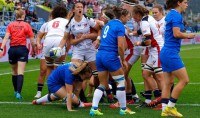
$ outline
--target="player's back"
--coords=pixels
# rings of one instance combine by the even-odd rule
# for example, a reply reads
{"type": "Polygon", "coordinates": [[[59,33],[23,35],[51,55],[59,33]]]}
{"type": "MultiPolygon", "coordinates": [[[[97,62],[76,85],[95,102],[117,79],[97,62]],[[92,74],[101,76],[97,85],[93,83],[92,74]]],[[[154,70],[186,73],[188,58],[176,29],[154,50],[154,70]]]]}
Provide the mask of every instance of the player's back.
{"type": "Polygon", "coordinates": [[[68,20],[63,18],[58,18],[54,19],[48,22],[46,30],[47,34],[46,37],[53,37],[58,36],[63,37],[64,35],[65,29],[66,31],[66,26],[68,22],[68,20]]]}
{"type": "Polygon", "coordinates": [[[105,25],[102,31],[101,40],[99,51],[104,51],[112,53],[111,52],[117,53],[118,51],[118,36],[124,36],[125,32],[125,29],[124,24],[122,24],[120,20],[116,19],[114,20],[112,20],[105,25]]]}

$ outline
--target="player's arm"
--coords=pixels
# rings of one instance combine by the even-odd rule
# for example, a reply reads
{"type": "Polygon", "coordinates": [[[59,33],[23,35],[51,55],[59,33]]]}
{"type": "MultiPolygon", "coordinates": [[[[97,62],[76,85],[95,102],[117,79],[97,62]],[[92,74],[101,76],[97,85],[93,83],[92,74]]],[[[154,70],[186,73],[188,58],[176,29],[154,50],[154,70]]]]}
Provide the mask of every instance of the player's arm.
{"type": "Polygon", "coordinates": [[[67,102],[66,103],[68,111],[72,111],[72,96],[73,86],[69,84],[65,84],[66,89],[67,93],[67,102]]]}
{"type": "Polygon", "coordinates": [[[61,41],[60,42],[59,46],[57,46],[61,48],[61,49],[65,46],[68,41],[66,40],[69,40],[69,33],[67,32],[65,32],[63,37],[61,41]]]}
{"type": "Polygon", "coordinates": [[[2,42],[2,44],[0,48],[0,57],[4,56],[3,55],[3,49],[7,42],[10,35],[9,31],[8,33],[7,31],[2,42]]]}
{"type": "Polygon", "coordinates": [[[82,88],[82,82],[78,81],[77,81],[75,82],[74,83],[74,94],[77,96],[79,96],[80,92],[82,88]]]}
{"type": "Polygon", "coordinates": [[[39,31],[37,37],[36,41],[37,47],[38,49],[42,49],[41,41],[43,37],[44,37],[46,33],[39,31]]]}
{"type": "Polygon", "coordinates": [[[184,39],[193,39],[195,37],[195,33],[183,33],[181,32],[179,27],[173,27],[173,34],[175,38],[184,39]]]}

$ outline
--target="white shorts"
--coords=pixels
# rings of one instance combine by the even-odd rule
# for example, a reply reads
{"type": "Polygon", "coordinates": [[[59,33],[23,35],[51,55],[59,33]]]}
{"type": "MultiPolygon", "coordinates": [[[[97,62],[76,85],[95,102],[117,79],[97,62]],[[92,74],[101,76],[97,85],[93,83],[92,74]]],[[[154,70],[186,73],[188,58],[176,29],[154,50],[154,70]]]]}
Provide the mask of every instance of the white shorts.
{"type": "Polygon", "coordinates": [[[140,58],[141,52],[141,48],[137,46],[133,47],[135,48],[127,49],[125,52],[125,59],[128,63],[132,65],[136,62],[138,62],[136,61],[140,58]]]}
{"type": "Polygon", "coordinates": [[[149,48],[144,46],[141,46],[141,51],[142,49],[141,55],[149,55],[149,48]]]}
{"type": "MultiPolygon", "coordinates": [[[[49,53],[50,49],[54,47],[58,47],[60,43],[60,42],[62,39],[62,37],[46,37],[44,41],[44,42],[43,46],[44,44],[43,51],[44,56],[49,57],[50,57],[49,53]]],[[[62,50],[62,55],[65,55],[66,54],[66,50],[65,46],[62,50]]]]}
{"type": "Polygon", "coordinates": [[[89,62],[94,61],[96,60],[96,56],[97,50],[95,49],[85,49],[81,50],[78,51],[77,49],[76,52],[74,49],[72,53],[72,58],[70,59],[79,59],[80,60],[89,62]]]}
{"type": "Polygon", "coordinates": [[[148,68],[146,67],[149,66],[152,68],[160,68],[161,67],[160,56],[159,58],[160,53],[160,49],[156,47],[149,47],[149,55],[148,59],[144,68],[148,68]]]}

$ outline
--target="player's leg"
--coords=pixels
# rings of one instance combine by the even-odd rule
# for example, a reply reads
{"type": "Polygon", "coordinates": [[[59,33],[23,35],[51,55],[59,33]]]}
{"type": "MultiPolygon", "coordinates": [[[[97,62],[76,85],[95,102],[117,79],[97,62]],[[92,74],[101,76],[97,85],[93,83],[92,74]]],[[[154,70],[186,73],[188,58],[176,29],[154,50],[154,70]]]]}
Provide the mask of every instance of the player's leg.
{"type": "Polygon", "coordinates": [[[37,90],[37,94],[36,92],[35,98],[40,98],[42,93],[42,90],[44,85],[46,73],[46,70],[47,66],[46,68],[46,63],[45,59],[41,58],[40,61],[40,73],[38,79],[37,90]]]}

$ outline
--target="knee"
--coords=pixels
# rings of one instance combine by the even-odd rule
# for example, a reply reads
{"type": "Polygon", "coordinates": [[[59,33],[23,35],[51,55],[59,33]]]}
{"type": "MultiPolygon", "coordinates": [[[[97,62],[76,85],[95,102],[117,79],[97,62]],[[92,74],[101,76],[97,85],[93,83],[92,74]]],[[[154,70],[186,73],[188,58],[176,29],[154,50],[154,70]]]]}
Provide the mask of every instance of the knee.
{"type": "Polygon", "coordinates": [[[185,85],[185,86],[189,83],[189,79],[185,79],[184,81],[183,79],[183,85],[185,85]]]}

